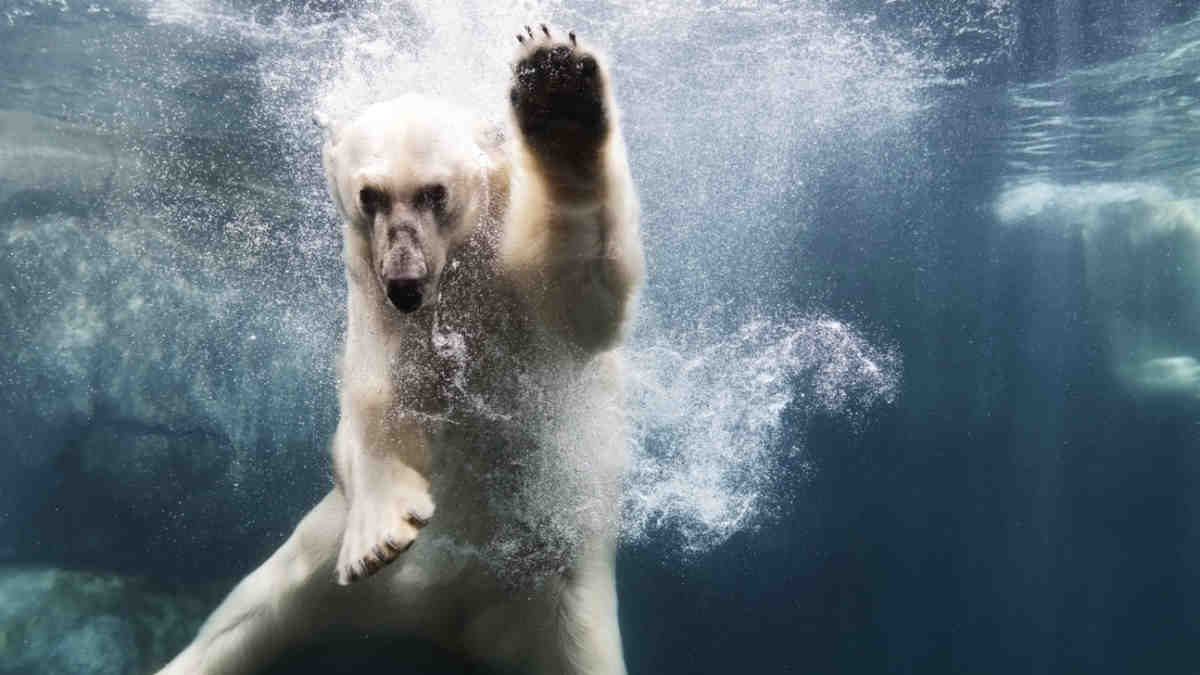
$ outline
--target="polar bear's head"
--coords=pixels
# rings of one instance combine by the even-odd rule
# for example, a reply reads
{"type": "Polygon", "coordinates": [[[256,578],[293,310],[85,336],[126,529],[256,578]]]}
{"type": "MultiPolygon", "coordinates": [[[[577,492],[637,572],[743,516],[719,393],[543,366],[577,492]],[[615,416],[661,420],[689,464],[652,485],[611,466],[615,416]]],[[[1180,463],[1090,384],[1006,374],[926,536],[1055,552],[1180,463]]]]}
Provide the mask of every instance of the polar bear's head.
{"type": "Polygon", "coordinates": [[[416,95],[409,95],[371,106],[353,120],[336,128],[319,119],[329,132],[322,154],[331,195],[346,225],[346,261],[356,282],[376,284],[393,308],[405,313],[416,311],[436,297],[439,280],[450,249],[469,235],[487,207],[490,158],[477,141],[478,127],[469,115],[447,104],[416,95]]]}

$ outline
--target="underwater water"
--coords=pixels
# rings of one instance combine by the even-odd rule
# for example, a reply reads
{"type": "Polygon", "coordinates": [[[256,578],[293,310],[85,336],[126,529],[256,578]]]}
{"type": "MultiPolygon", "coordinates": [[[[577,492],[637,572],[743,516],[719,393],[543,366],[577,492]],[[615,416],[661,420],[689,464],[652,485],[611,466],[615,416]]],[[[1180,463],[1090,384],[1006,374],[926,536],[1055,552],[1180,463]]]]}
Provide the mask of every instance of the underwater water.
{"type": "MultiPolygon", "coordinates": [[[[626,350],[632,465],[624,487],[618,574],[622,634],[629,673],[713,673],[748,667],[769,672],[1056,673],[1195,672],[1200,660],[1200,290],[1200,25],[1188,3],[1171,0],[675,2],[490,2],[218,0],[0,0],[0,449],[0,673],[149,673],[180,649],[223,594],[276,547],[331,484],[327,448],[337,417],[335,362],[346,314],[340,227],[326,191],[313,112],[337,118],[409,90],[446,98],[500,121],[517,29],[534,21],[570,28],[608,51],[641,206],[648,275],[626,350]]],[[[278,672],[463,672],[446,654],[397,659],[389,644],[364,640],[295,654],[278,672]]]]}

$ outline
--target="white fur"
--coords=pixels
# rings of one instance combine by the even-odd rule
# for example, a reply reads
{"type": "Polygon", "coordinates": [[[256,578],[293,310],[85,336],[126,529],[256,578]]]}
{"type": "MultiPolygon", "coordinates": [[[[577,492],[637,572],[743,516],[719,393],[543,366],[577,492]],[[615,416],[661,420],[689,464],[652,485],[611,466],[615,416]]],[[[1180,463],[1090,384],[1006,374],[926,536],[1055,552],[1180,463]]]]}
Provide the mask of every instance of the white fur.
{"type": "Polygon", "coordinates": [[[300,641],[341,631],[412,634],[429,638],[474,658],[541,673],[624,674],[613,572],[618,491],[625,460],[618,345],[642,267],[635,198],[610,87],[604,85],[610,128],[594,171],[556,176],[514,130],[505,138],[443,103],[411,95],[377,105],[341,128],[331,128],[323,155],[331,194],[343,218],[348,289],[348,331],[342,368],[341,417],[332,447],[338,486],[305,517],[287,543],[239,585],[206,622],[193,643],[161,672],[171,675],[250,672],[300,641]],[[430,273],[426,305],[408,315],[388,304],[383,258],[393,254],[407,266],[419,256],[430,273]],[[448,224],[436,227],[411,201],[422,185],[446,185],[448,224]],[[360,202],[364,185],[390,194],[393,206],[386,215],[372,214],[360,202]],[[393,224],[406,244],[386,233],[393,224]]]}

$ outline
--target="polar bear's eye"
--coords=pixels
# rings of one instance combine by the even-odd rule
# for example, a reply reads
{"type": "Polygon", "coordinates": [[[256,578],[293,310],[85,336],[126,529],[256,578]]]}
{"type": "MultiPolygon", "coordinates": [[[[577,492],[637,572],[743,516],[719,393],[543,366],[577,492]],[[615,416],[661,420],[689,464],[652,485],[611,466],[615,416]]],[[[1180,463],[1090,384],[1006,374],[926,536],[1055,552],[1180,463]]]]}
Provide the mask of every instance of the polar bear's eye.
{"type": "Polygon", "coordinates": [[[359,198],[362,210],[369,217],[373,218],[375,214],[381,211],[386,211],[389,207],[389,203],[388,196],[382,191],[373,187],[368,186],[362,188],[359,194],[359,198]]]}
{"type": "Polygon", "coordinates": [[[435,211],[440,211],[445,208],[447,199],[447,191],[444,185],[438,184],[432,184],[423,187],[417,191],[414,197],[414,206],[419,209],[431,209],[435,211]]]}

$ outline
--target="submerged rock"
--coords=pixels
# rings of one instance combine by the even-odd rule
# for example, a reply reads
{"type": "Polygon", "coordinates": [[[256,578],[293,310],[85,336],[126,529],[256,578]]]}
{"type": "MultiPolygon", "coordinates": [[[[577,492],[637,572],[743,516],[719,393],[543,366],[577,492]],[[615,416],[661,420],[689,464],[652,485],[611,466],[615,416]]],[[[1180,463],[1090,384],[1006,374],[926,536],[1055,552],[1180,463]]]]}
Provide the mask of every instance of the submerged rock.
{"type": "Polygon", "coordinates": [[[145,3],[120,1],[87,8],[21,2],[0,14],[0,61],[11,67],[0,87],[0,342],[0,440],[7,462],[0,476],[0,562],[38,561],[177,577],[231,577],[244,573],[276,544],[328,486],[325,449],[337,415],[333,373],[344,295],[336,225],[311,205],[314,193],[325,206],[318,161],[307,161],[299,182],[280,142],[280,129],[254,116],[257,49],[236,37],[193,40],[189,29],[156,15],[145,3]]]}
{"type": "Polygon", "coordinates": [[[0,334],[0,419],[0,445],[9,449],[7,470],[0,478],[0,560],[41,560],[143,572],[196,572],[217,559],[234,565],[208,574],[229,576],[243,572],[263,552],[246,540],[272,546],[327,486],[325,446],[337,415],[332,371],[340,320],[315,316],[330,299],[314,292],[308,305],[289,307],[290,289],[258,286],[233,266],[245,263],[245,257],[200,247],[158,219],[127,215],[116,225],[102,219],[53,214],[0,223],[0,314],[11,329],[0,334]]]}
{"type": "Polygon", "coordinates": [[[212,593],[171,593],[155,589],[135,578],[50,568],[0,568],[0,673],[38,673],[44,675],[124,675],[149,672],[163,663],[191,639],[212,603],[212,593]]]}
{"type": "MultiPolygon", "coordinates": [[[[0,171],[0,246],[0,376],[0,446],[8,449],[6,470],[0,477],[0,561],[36,560],[131,571],[189,575],[219,560],[233,566],[208,572],[213,576],[241,573],[262,553],[245,540],[271,545],[327,487],[324,450],[337,415],[333,369],[340,326],[340,285],[319,282],[323,271],[287,252],[286,222],[295,222],[294,205],[265,185],[200,189],[197,200],[221,207],[190,218],[184,203],[133,188],[147,176],[113,138],[88,128],[27,113],[0,110],[0,143],[11,160],[0,171]],[[245,191],[255,192],[263,208],[243,209],[245,191]],[[198,548],[197,556],[180,557],[176,549],[198,548]]],[[[336,247],[315,247],[305,255],[339,265],[336,247]]]]}

